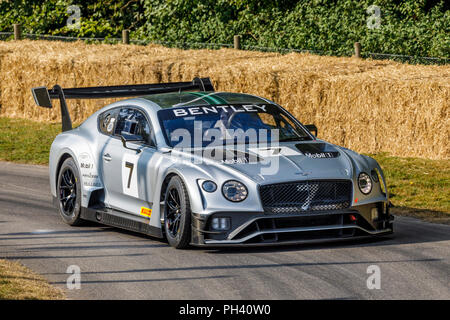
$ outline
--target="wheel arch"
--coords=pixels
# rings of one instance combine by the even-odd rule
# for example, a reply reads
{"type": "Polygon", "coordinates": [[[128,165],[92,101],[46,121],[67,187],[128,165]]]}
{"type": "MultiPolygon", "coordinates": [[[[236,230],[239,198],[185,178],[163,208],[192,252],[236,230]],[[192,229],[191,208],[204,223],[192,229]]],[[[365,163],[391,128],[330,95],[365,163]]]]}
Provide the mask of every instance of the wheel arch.
{"type": "Polygon", "coordinates": [[[165,177],[161,185],[160,200],[160,202],[163,202],[165,200],[165,196],[168,184],[172,177],[177,176],[178,176],[182,179],[177,173],[173,172],[169,172],[165,177]]]}
{"type": "Polygon", "coordinates": [[[82,203],[82,207],[88,207],[91,203],[91,198],[92,194],[96,195],[99,199],[103,197],[95,193],[102,193],[104,189],[98,170],[97,164],[94,159],[93,153],[87,148],[77,149],[75,145],[75,148],[62,147],[58,149],[55,147],[50,157],[50,172],[51,180],[50,178],[52,192],[54,196],[57,196],[57,190],[58,178],[63,164],[68,158],[72,158],[77,168],[81,185],[82,203]],[[96,176],[94,182],[98,182],[98,185],[92,186],[86,185],[85,176],[89,179],[90,173],[96,176]],[[86,161],[93,166],[89,168],[79,165],[86,161]],[[88,155],[88,160],[83,159],[82,157],[88,155]]]}
{"type": "Polygon", "coordinates": [[[167,188],[168,185],[170,181],[174,176],[178,176],[182,181],[187,191],[187,193],[192,207],[192,201],[193,197],[192,192],[189,187],[186,177],[182,174],[180,172],[171,170],[171,171],[167,172],[167,173],[163,181],[161,186],[160,199],[160,203],[164,203],[161,209],[161,217],[163,216],[165,207],[164,201],[167,188]]]}
{"type": "Polygon", "coordinates": [[[76,164],[79,170],[78,162],[72,150],[66,147],[62,148],[58,148],[58,147],[54,142],[50,151],[49,167],[50,181],[51,190],[54,197],[56,196],[57,190],[58,178],[62,165],[67,158],[72,158],[76,164]]]}
{"type": "MultiPolygon", "coordinates": [[[[160,202],[163,203],[167,186],[170,180],[173,176],[177,176],[181,179],[184,184],[186,188],[190,203],[192,211],[195,211],[199,205],[203,208],[203,200],[200,191],[197,187],[196,179],[194,175],[185,174],[179,170],[172,168],[166,172],[165,176],[161,185],[160,195],[160,202]]],[[[163,214],[163,208],[161,208],[161,217],[163,214]]]]}
{"type": "Polygon", "coordinates": [[[59,158],[57,164],[57,166],[55,172],[55,184],[57,187],[59,175],[62,165],[66,159],[70,158],[74,159],[75,163],[78,165],[77,163],[72,154],[68,153],[69,152],[64,152],[59,158]]]}
{"type": "Polygon", "coordinates": [[[185,177],[180,172],[174,171],[169,171],[165,176],[163,181],[161,185],[160,200],[164,205],[160,206],[161,210],[160,215],[161,225],[161,229],[162,233],[166,238],[170,245],[178,249],[182,249],[188,247],[191,242],[192,238],[191,226],[192,216],[192,208],[191,199],[192,195],[190,191],[189,185],[185,177]],[[177,177],[180,179],[183,186],[182,187],[187,194],[187,202],[188,216],[184,216],[183,228],[176,232],[181,232],[175,236],[168,234],[165,228],[165,224],[164,220],[166,207],[165,200],[167,193],[168,186],[173,177],[177,177]]]}

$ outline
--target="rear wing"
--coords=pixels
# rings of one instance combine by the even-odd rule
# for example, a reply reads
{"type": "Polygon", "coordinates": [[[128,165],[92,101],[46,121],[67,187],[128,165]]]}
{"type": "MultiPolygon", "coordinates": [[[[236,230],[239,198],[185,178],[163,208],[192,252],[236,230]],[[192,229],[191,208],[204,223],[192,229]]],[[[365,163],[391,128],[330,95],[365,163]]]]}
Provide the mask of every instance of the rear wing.
{"type": "Polygon", "coordinates": [[[161,93],[188,91],[215,91],[210,78],[195,78],[190,82],[177,82],[153,84],[124,85],[118,86],[82,87],[84,88],[62,88],[57,84],[50,90],[45,87],[40,87],[32,88],[32,93],[37,106],[48,108],[52,108],[52,99],[59,99],[60,103],[62,120],[62,131],[67,131],[72,129],[72,123],[65,99],[91,99],[114,98],[140,96],[161,93]]]}

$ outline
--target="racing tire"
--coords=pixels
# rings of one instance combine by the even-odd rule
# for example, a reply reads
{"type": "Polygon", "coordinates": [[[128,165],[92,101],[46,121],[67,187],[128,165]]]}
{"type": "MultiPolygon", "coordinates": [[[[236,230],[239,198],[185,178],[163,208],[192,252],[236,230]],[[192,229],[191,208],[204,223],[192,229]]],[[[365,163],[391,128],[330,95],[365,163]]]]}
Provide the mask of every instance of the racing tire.
{"type": "Polygon", "coordinates": [[[58,211],[64,222],[72,226],[81,225],[84,221],[80,218],[81,208],[81,182],[77,166],[72,158],[67,158],[63,163],[58,173],[57,186],[58,211]]]}
{"type": "Polygon", "coordinates": [[[191,212],[189,198],[186,187],[180,177],[174,175],[169,182],[165,194],[164,219],[164,229],[168,243],[173,247],[179,249],[188,248],[191,238],[191,212]]]}

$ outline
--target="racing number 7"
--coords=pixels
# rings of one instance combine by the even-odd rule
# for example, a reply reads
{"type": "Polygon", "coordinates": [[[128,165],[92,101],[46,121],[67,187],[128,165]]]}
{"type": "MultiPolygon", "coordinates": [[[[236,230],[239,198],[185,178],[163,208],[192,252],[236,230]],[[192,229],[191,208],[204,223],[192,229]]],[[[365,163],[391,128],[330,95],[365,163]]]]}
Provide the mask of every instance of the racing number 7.
{"type": "Polygon", "coordinates": [[[130,169],[129,174],[129,176],[127,186],[128,190],[130,187],[131,181],[134,165],[133,163],[129,162],[125,162],[125,167],[130,169]]]}

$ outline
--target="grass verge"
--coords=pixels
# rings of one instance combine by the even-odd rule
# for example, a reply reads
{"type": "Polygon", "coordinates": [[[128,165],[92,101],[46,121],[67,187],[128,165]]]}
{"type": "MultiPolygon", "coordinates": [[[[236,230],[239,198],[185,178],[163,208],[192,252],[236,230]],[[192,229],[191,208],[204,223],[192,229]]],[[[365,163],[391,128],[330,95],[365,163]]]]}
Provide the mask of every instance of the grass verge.
{"type": "Polygon", "coordinates": [[[57,134],[61,132],[61,123],[51,124],[22,119],[11,119],[0,116],[0,159],[2,160],[25,163],[40,164],[47,164],[50,147],[52,142],[57,134]]]}
{"type": "Polygon", "coordinates": [[[394,205],[392,212],[397,215],[405,215],[420,218],[432,222],[437,222],[450,224],[450,160],[435,160],[412,158],[403,158],[390,156],[385,153],[380,153],[372,156],[379,162],[385,174],[391,201],[394,205]]]}
{"type": "Polygon", "coordinates": [[[0,259],[0,299],[17,300],[57,300],[64,299],[65,297],[62,291],[52,286],[43,278],[22,265],[16,262],[0,259]]]}
{"type": "MultiPolygon", "coordinates": [[[[395,207],[391,210],[395,214],[413,216],[430,221],[450,224],[450,160],[435,160],[412,158],[403,158],[391,156],[385,153],[372,155],[379,162],[385,173],[391,200],[395,207]]],[[[51,143],[60,130],[61,125],[44,123],[27,120],[3,118],[0,117],[0,160],[12,161],[25,163],[42,164],[48,164],[48,154],[51,143]]]]}

